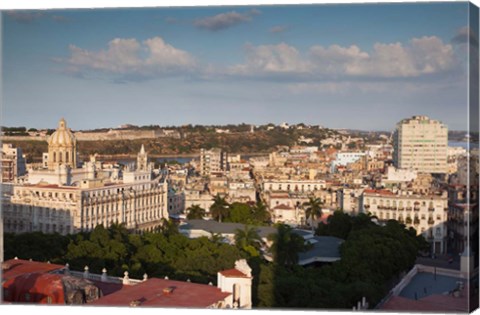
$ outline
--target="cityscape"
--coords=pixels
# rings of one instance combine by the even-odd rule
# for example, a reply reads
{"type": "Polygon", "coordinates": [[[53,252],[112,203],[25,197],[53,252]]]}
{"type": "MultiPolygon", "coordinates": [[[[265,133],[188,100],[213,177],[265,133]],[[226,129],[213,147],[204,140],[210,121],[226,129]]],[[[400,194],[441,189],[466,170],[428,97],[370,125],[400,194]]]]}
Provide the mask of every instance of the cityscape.
{"type": "Polygon", "coordinates": [[[478,90],[478,72],[469,70],[478,60],[478,24],[469,14],[478,17],[478,8],[470,3],[265,6],[21,11],[2,11],[4,116],[1,125],[1,171],[0,254],[2,282],[1,303],[9,305],[50,304],[141,308],[262,309],[465,313],[478,309],[478,275],[479,253],[478,216],[479,172],[478,119],[469,115],[478,111],[478,99],[468,94],[478,90]],[[386,27],[371,30],[367,15],[386,27]],[[409,24],[396,18],[399,12],[410,16],[409,24]],[[345,26],[337,26],[335,18],[347,19],[345,26]],[[127,18],[132,27],[121,24],[127,18]]]}

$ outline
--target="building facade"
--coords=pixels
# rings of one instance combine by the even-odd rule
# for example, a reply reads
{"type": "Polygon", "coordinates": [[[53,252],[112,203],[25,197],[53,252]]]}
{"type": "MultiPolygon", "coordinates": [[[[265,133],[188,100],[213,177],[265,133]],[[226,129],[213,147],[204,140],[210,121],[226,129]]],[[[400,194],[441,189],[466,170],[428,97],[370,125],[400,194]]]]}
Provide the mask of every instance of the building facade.
{"type": "Polygon", "coordinates": [[[3,143],[2,148],[1,178],[0,182],[12,182],[18,177],[26,175],[26,162],[22,152],[21,148],[16,148],[11,144],[3,143]]]}
{"type": "Polygon", "coordinates": [[[369,213],[376,217],[380,222],[390,220],[396,220],[406,225],[407,228],[412,227],[417,231],[417,234],[422,234],[427,241],[432,245],[432,251],[436,253],[445,253],[446,249],[448,202],[447,193],[437,194],[414,194],[410,192],[402,191],[394,192],[387,190],[374,190],[368,189],[364,191],[361,200],[361,208],[364,213],[369,213]]]}
{"type": "Polygon", "coordinates": [[[209,176],[213,173],[222,173],[228,171],[228,157],[226,152],[218,148],[214,148],[207,150],[202,148],[200,152],[200,174],[203,176],[209,176]]]}
{"type": "Polygon", "coordinates": [[[447,160],[448,138],[448,130],[447,126],[438,121],[429,118],[425,116],[414,116],[411,118],[402,120],[398,124],[393,136],[394,148],[394,164],[397,168],[414,170],[429,173],[445,173],[448,171],[447,160]]]}
{"type": "Polygon", "coordinates": [[[83,168],[76,168],[76,141],[74,135],[67,128],[63,118],[56,133],[52,134],[53,139],[49,139],[49,162],[47,169],[33,170],[29,175],[29,179],[25,184],[12,184],[10,195],[2,200],[4,227],[4,232],[20,233],[37,231],[52,233],[68,234],[91,230],[100,224],[107,226],[113,223],[125,224],[128,229],[135,231],[153,230],[162,224],[162,219],[168,218],[167,202],[168,185],[162,176],[153,177],[152,171],[146,169],[146,155],[143,146],[138,158],[140,162],[135,170],[102,169],[94,159],[85,164],[83,168]]]}

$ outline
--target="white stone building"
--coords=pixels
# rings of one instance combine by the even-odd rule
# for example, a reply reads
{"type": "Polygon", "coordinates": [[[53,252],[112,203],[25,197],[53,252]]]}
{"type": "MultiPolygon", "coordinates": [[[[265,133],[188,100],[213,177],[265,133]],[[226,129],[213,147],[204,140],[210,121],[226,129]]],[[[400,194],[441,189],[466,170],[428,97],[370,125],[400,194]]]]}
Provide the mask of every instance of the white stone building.
{"type": "Polygon", "coordinates": [[[395,193],[389,190],[371,190],[369,189],[364,191],[361,200],[361,211],[365,213],[370,213],[378,218],[380,222],[393,219],[405,224],[406,226],[415,228],[418,234],[422,234],[428,242],[432,244],[432,250],[436,253],[446,253],[446,247],[447,228],[448,210],[448,200],[446,191],[441,194],[414,194],[410,192],[402,191],[395,193]]]}
{"type": "Polygon", "coordinates": [[[218,148],[214,148],[207,150],[202,148],[200,151],[200,169],[199,171],[202,176],[209,176],[213,173],[220,173],[228,171],[228,156],[226,152],[218,148]]]}
{"type": "Polygon", "coordinates": [[[2,159],[0,177],[1,175],[0,182],[11,182],[15,181],[18,177],[26,175],[26,162],[22,152],[21,148],[15,148],[12,144],[4,143],[3,142],[1,151],[2,159]]]}
{"type": "Polygon", "coordinates": [[[93,158],[83,169],[75,169],[76,141],[72,133],[66,129],[66,122],[62,119],[57,131],[49,141],[49,160],[48,169],[33,170],[29,175],[33,175],[26,184],[16,184],[12,186],[11,195],[3,200],[3,215],[5,232],[17,233],[39,231],[47,233],[55,233],[66,234],[92,230],[100,223],[107,227],[112,223],[124,223],[128,229],[137,231],[142,230],[152,230],[160,225],[163,218],[168,218],[167,205],[167,184],[159,177],[153,179],[151,171],[145,169],[147,156],[144,151],[139,154],[139,163],[137,169],[124,171],[121,179],[118,170],[108,169],[109,170],[96,169],[96,162],[93,158]],[[40,180],[36,180],[40,176],[45,176],[40,180]]]}
{"type": "Polygon", "coordinates": [[[262,184],[263,192],[273,191],[296,192],[311,192],[326,188],[326,181],[318,179],[312,180],[308,180],[304,179],[300,180],[286,180],[266,179],[262,184]]]}

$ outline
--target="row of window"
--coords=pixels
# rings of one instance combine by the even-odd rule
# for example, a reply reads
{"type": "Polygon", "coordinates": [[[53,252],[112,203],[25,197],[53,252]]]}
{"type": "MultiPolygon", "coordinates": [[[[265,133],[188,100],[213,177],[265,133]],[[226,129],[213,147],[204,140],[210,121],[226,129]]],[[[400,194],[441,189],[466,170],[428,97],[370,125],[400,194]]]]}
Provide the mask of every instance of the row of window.
{"type": "MultiPolygon", "coordinates": [[[[384,212],[386,213],[380,212],[379,211],[378,218],[381,219],[385,219],[387,220],[396,218],[395,214],[390,215],[390,212],[384,212]]],[[[427,220],[426,216],[423,213],[420,217],[421,220],[427,220]]],[[[442,220],[440,215],[437,215],[436,217],[436,221],[440,221],[442,220]]],[[[433,221],[434,220],[433,216],[429,216],[428,219],[429,221],[433,221]]],[[[397,217],[399,221],[403,219],[403,216],[401,215],[397,217]]],[[[377,215],[377,211],[376,213],[374,210],[373,215],[377,215]]],[[[410,218],[408,215],[407,218],[410,218]]],[[[417,217],[416,217],[417,219],[419,218],[417,217]]]]}
{"type": "Polygon", "coordinates": [[[15,195],[20,198],[22,196],[26,197],[33,193],[35,196],[45,198],[54,198],[71,199],[75,198],[73,193],[69,193],[63,192],[61,193],[59,192],[43,191],[17,190],[16,189],[15,195]]]}
{"type": "Polygon", "coordinates": [[[62,163],[64,159],[66,164],[70,162],[70,156],[68,151],[64,153],[66,154],[64,155],[63,156],[62,152],[58,152],[58,162],[57,159],[57,153],[55,150],[53,153],[53,162],[55,163],[57,162],[62,163]],[[65,157],[65,159],[62,158],[65,157]]]}
{"type": "Polygon", "coordinates": [[[40,231],[47,233],[55,233],[57,232],[61,234],[70,232],[71,226],[69,225],[45,223],[39,223],[35,227],[31,222],[27,224],[23,221],[11,220],[6,219],[5,224],[5,231],[23,232],[27,232],[40,231]]]}
{"type": "MultiPolygon", "coordinates": [[[[394,207],[397,207],[397,201],[393,199],[391,203],[388,199],[384,202],[383,198],[378,201],[378,205],[390,207],[390,205],[394,207]]],[[[365,204],[366,206],[371,204],[373,205],[377,205],[377,199],[372,199],[371,201],[369,197],[365,199],[365,204]]],[[[425,201],[414,201],[413,204],[415,206],[420,206],[425,207],[427,206],[427,202],[425,201]]],[[[406,207],[411,207],[412,205],[412,201],[406,201],[405,203],[406,207]]],[[[431,200],[428,204],[428,208],[434,208],[434,204],[431,200]]],[[[399,201],[398,204],[399,208],[404,206],[404,201],[399,201]]],[[[437,207],[442,207],[442,204],[436,204],[437,207]]]]}

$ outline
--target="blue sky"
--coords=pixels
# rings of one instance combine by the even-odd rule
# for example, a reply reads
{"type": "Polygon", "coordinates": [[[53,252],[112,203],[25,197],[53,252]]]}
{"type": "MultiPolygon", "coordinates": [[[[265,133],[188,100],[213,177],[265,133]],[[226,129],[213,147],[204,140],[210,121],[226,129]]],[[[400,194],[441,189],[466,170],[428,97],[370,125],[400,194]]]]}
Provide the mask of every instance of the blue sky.
{"type": "Polygon", "coordinates": [[[402,119],[413,115],[426,115],[446,123],[450,129],[465,129],[467,118],[466,37],[473,35],[468,26],[468,3],[446,3],[358,4],[223,6],[217,7],[4,11],[2,16],[3,38],[3,125],[54,128],[62,116],[74,130],[117,126],[126,123],[142,125],[155,124],[163,126],[188,124],[267,123],[309,123],[335,128],[390,130],[402,119]]]}

